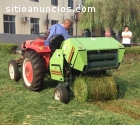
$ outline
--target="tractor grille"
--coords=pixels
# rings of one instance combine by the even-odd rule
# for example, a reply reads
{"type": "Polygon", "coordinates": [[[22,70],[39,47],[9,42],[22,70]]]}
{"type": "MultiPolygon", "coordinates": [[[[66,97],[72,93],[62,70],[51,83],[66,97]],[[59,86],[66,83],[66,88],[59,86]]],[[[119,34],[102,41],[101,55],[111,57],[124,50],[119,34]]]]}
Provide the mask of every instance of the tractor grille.
{"type": "Polygon", "coordinates": [[[104,70],[117,68],[119,64],[118,63],[118,50],[101,50],[97,51],[99,50],[95,50],[93,51],[89,51],[87,52],[88,64],[85,69],[87,73],[88,72],[95,71],[104,70]]]}

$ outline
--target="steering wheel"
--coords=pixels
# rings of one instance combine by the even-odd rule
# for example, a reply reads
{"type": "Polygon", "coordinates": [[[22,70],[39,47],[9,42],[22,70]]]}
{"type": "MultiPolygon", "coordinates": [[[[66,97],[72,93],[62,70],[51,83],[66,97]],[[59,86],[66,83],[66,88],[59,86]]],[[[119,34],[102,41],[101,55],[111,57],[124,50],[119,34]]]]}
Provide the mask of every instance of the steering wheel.
{"type": "Polygon", "coordinates": [[[41,32],[41,34],[40,32],[38,36],[40,37],[38,38],[45,39],[50,35],[45,32],[41,32]]]}

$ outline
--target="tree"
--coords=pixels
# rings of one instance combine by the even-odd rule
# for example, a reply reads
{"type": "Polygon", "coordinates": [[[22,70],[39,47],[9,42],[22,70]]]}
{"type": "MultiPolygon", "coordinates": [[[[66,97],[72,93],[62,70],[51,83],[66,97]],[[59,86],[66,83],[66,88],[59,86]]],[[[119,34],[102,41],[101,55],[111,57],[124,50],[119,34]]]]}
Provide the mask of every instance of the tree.
{"type": "Polygon", "coordinates": [[[130,28],[132,32],[134,37],[138,36],[139,34],[140,28],[140,0],[85,0],[84,3],[84,7],[86,8],[86,12],[82,12],[82,15],[80,20],[78,24],[79,28],[83,29],[86,28],[91,28],[91,26],[95,26],[93,27],[97,28],[100,26],[104,28],[109,27],[116,30],[121,31],[124,26],[124,25],[128,25],[130,28]],[[95,8],[95,12],[89,12],[88,10],[89,7],[93,7],[95,8]]]}

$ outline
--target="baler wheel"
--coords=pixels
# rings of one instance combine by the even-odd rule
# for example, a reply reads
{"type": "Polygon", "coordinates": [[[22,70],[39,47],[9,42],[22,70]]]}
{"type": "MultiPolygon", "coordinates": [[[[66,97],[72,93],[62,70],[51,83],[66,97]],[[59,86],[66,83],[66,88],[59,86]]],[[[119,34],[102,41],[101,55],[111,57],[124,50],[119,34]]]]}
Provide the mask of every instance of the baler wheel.
{"type": "Polygon", "coordinates": [[[62,102],[66,104],[69,102],[69,94],[67,88],[63,86],[57,86],[54,91],[54,99],[58,101],[62,102]]]}
{"type": "Polygon", "coordinates": [[[14,82],[18,82],[20,78],[20,72],[19,71],[17,62],[14,60],[10,60],[8,64],[8,72],[10,79],[16,81],[14,82]]]}
{"type": "Polygon", "coordinates": [[[42,87],[44,79],[44,69],[43,62],[40,56],[41,55],[38,55],[35,51],[29,50],[31,51],[27,51],[24,55],[23,57],[22,68],[22,74],[23,84],[25,87],[26,88],[32,91],[40,91],[42,87]]]}

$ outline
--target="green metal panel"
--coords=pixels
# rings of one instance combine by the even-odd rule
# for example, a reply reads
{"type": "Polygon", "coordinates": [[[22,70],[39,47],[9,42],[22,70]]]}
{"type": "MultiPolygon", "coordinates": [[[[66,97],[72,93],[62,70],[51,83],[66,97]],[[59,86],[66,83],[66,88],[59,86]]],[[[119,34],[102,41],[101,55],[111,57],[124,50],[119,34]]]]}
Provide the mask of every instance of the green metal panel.
{"type": "Polygon", "coordinates": [[[92,38],[76,38],[83,47],[86,48],[87,52],[89,50],[102,50],[113,49],[117,49],[121,47],[123,47],[118,41],[111,37],[94,37],[92,38]]]}
{"type": "Polygon", "coordinates": [[[61,47],[63,51],[63,53],[65,56],[67,62],[71,64],[72,67],[74,63],[79,50],[85,50],[85,49],[75,38],[71,38],[63,42],[62,47],[61,47]]]}
{"type": "Polygon", "coordinates": [[[122,62],[124,56],[125,50],[124,48],[120,49],[119,48],[118,55],[118,62],[122,62]]]}
{"type": "Polygon", "coordinates": [[[72,48],[72,45],[70,41],[72,40],[70,39],[65,40],[62,44],[61,49],[63,50],[63,54],[65,55],[66,62],[67,60],[67,63],[70,55],[70,52],[72,48]]]}
{"type": "Polygon", "coordinates": [[[82,50],[84,51],[78,51],[77,58],[76,56],[75,62],[73,68],[79,70],[79,71],[83,71],[84,66],[87,65],[87,54],[86,50],[82,50]]]}
{"type": "Polygon", "coordinates": [[[52,56],[50,60],[50,71],[51,77],[53,80],[64,81],[63,72],[63,61],[64,63],[63,51],[61,49],[57,49],[52,56]]]}

